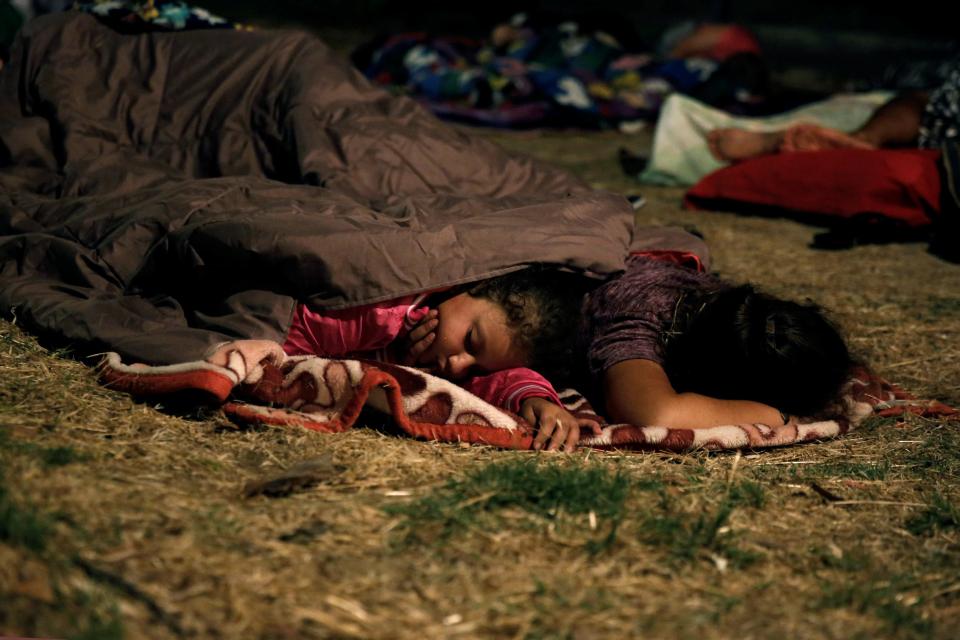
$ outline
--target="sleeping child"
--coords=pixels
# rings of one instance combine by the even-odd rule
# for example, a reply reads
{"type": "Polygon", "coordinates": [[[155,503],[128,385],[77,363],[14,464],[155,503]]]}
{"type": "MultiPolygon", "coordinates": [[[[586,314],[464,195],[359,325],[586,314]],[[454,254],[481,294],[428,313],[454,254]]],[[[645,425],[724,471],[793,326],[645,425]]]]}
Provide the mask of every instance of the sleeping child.
{"type": "Polygon", "coordinates": [[[581,301],[587,288],[584,278],[560,271],[532,267],[447,291],[420,294],[344,310],[316,311],[301,303],[297,305],[290,330],[283,345],[267,340],[240,340],[216,346],[206,360],[224,366],[233,352],[238,352],[248,361],[262,361],[265,357],[279,363],[287,355],[315,355],[338,358],[361,358],[423,367],[433,374],[456,382],[487,402],[521,415],[539,430],[533,445],[537,449],[573,451],[583,426],[599,432],[599,423],[575,417],[563,408],[551,383],[540,372],[556,381],[567,381],[571,377],[581,301]]]}

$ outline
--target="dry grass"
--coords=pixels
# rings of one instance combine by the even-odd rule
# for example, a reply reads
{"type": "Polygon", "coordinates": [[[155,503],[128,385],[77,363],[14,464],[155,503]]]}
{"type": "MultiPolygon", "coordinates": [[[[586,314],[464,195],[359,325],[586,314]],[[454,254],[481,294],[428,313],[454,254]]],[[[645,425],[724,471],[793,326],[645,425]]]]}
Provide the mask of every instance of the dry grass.
{"type": "MultiPolygon", "coordinates": [[[[84,365],[48,352],[9,322],[0,323],[0,633],[80,638],[399,638],[500,637],[516,638],[725,637],[953,638],[960,623],[960,440],[958,425],[916,418],[875,420],[841,440],[754,454],[581,454],[565,457],[415,442],[365,428],[335,436],[297,430],[236,428],[214,411],[177,416],[103,389],[84,365]],[[243,497],[247,482],[291,468],[313,460],[312,480],[279,497],[243,497]],[[595,502],[581,491],[585,478],[606,490],[595,502]]],[[[614,157],[618,145],[643,146],[648,137],[558,132],[484,135],[570,168],[605,189],[644,192],[650,203],[638,215],[643,222],[693,224],[708,237],[718,269],[733,280],[754,280],[775,293],[814,300],[832,309],[858,352],[885,375],[917,393],[960,405],[960,268],[928,256],[921,245],[865,246],[843,253],[817,253],[805,247],[814,229],[790,221],[683,211],[678,190],[641,188],[621,176],[614,157]]]]}

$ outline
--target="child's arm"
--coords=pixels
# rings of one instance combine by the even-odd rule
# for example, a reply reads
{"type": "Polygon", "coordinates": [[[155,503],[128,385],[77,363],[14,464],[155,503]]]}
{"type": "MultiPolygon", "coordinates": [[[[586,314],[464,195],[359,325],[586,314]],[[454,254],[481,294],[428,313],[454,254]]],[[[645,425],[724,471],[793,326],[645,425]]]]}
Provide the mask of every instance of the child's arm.
{"type": "Polygon", "coordinates": [[[735,424],[758,423],[777,425],[786,423],[783,414],[777,409],[758,402],[739,400],[723,400],[693,393],[676,393],[661,365],[649,360],[632,359],[618,363],[607,369],[604,375],[604,392],[608,419],[620,422],[628,422],[633,424],[692,429],[735,424]]]}
{"type": "Polygon", "coordinates": [[[475,376],[459,381],[460,386],[489,403],[520,415],[523,402],[531,398],[544,398],[556,405],[562,405],[559,397],[549,381],[537,372],[527,368],[511,368],[480,376],[475,376]]]}
{"type": "Polygon", "coordinates": [[[561,406],[560,399],[550,383],[539,373],[527,368],[513,368],[470,378],[461,383],[464,388],[485,401],[518,414],[538,429],[534,444],[534,449],[561,450],[572,452],[579,440],[581,427],[589,427],[597,434],[601,425],[595,420],[575,417],[561,406]]]}

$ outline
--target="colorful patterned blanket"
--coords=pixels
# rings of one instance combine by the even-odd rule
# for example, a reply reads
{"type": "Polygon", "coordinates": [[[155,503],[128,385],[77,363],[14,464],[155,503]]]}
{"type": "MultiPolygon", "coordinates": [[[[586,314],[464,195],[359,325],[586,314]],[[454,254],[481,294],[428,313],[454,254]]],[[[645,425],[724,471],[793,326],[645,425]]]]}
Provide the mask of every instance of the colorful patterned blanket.
{"type": "MultiPolygon", "coordinates": [[[[401,431],[410,436],[433,441],[482,444],[511,449],[531,449],[535,428],[518,416],[492,406],[453,383],[412,368],[370,361],[329,359],[312,356],[290,357],[280,365],[246,362],[235,352],[225,368],[201,361],[165,366],[124,365],[117,354],[109,353],[99,367],[101,380],[106,386],[138,396],[170,396],[185,392],[201,392],[233,419],[243,423],[295,426],[330,433],[343,432],[356,425],[363,407],[370,407],[390,416],[401,431]]],[[[849,381],[837,416],[827,420],[793,421],[784,425],[742,424],[695,430],[624,424],[608,424],[601,418],[602,432],[582,439],[580,445],[603,450],[675,450],[765,448],[838,437],[848,432],[869,415],[895,415],[909,412],[927,415],[958,415],[957,411],[936,401],[919,401],[863,369],[849,381]]],[[[559,394],[567,409],[580,417],[597,416],[587,400],[573,389],[559,394]]]]}
{"type": "Polygon", "coordinates": [[[119,31],[126,33],[144,33],[152,31],[175,31],[205,29],[248,29],[245,25],[228,20],[199,7],[177,0],[78,0],[71,5],[74,10],[90,13],[119,31]]]}
{"type": "Polygon", "coordinates": [[[369,79],[415,97],[439,117],[498,127],[561,126],[603,127],[629,121],[655,119],[665,97],[675,91],[689,91],[703,84],[715,71],[718,63],[704,58],[661,60],[650,55],[630,52],[606,32],[581,29],[577,23],[568,21],[561,24],[532,28],[528,26],[508,27],[511,35],[502,42],[480,41],[455,36],[437,37],[422,33],[400,33],[360,48],[353,60],[369,79]]]}

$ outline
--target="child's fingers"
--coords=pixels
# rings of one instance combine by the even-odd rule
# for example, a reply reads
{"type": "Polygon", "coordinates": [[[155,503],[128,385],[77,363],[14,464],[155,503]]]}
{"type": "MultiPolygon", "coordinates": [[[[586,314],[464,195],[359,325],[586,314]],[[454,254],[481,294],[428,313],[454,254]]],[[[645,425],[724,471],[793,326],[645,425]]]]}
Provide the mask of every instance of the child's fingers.
{"type": "Polygon", "coordinates": [[[539,450],[543,449],[544,445],[547,441],[561,426],[559,419],[553,420],[549,418],[543,419],[542,415],[537,435],[534,440],[533,447],[535,450],[539,450]]]}
{"type": "Polygon", "coordinates": [[[573,425],[570,429],[568,433],[562,449],[564,452],[570,453],[575,451],[580,438],[580,429],[579,425],[573,425]]]}
{"type": "Polygon", "coordinates": [[[412,342],[416,342],[422,339],[432,332],[434,332],[439,323],[439,322],[435,315],[423,320],[410,331],[409,336],[409,340],[412,342]]]}
{"type": "Polygon", "coordinates": [[[555,426],[549,446],[547,448],[548,451],[556,451],[560,449],[565,442],[571,429],[571,424],[566,424],[558,417],[555,422],[555,426]]]}
{"type": "Polygon", "coordinates": [[[530,424],[530,425],[535,426],[537,421],[536,415],[532,405],[524,402],[521,406],[520,416],[530,424]]]}
{"type": "Polygon", "coordinates": [[[430,333],[411,345],[408,355],[409,360],[412,362],[417,362],[419,358],[432,344],[436,338],[436,333],[430,333]]]}

